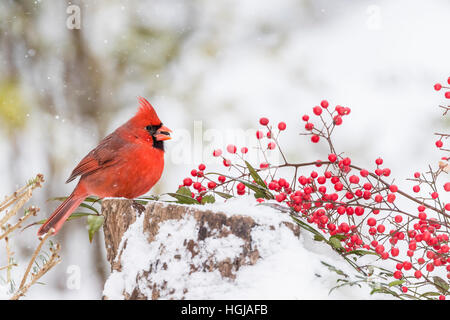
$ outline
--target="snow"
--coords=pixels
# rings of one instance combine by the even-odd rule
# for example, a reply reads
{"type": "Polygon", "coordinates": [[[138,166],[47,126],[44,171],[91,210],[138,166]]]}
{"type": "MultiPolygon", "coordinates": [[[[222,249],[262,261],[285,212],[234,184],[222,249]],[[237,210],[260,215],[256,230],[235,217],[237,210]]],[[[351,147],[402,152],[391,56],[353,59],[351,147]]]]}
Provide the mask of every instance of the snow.
{"type": "Polygon", "coordinates": [[[255,205],[252,197],[242,197],[214,205],[206,205],[201,208],[224,213],[228,216],[244,213],[255,219],[258,225],[251,233],[252,242],[258,249],[261,258],[255,264],[241,267],[236,273],[236,279],[223,278],[218,270],[211,272],[190,272],[191,265],[198,266],[212,255],[218,262],[228,257],[232,260],[239,255],[244,244],[243,240],[233,235],[222,238],[208,238],[199,242],[199,253],[193,257],[189,251],[184,249],[183,242],[187,239],[196,239],[198,231],[196,221],[189,215],[181,220],[169,220],[161,223],[159,232],[154,241],[148,244],[146,236],[143,232],[144,214],[140,215],[125,233],[121,246],[126,242],[126,246],[121,256],[122,272],[114,271],[106,281],[103,294],[110,299],[123,299],[122,290],[130,294],[137,285],[140,291],[151,297],[152,293],[145,282],[136,283],[136,279],[142,270],[147,270],[152,263],[151,281],[160,285],[166,280],[168,289],[160,291],[161,299],[179,299],[183,297],[187,299],[351,299],[390,298],[385,296],[369,296],[369,286],[339,288],[329,294],[330,289],[335,286],[338,276],[321,263],[323,261],[343,271],[349,275],[354,275],[354,270],[338,255],[326,246],[312,240],[308,233],[301,231],[301,235],[298,239],[289,228],[281,222],[291,221],[287,215],[271,208],[255,205]],[[175,293],[169,294],[171,288],[175,289],[175,293]],[[160,261],[155,265],[156,256],[160,261]],[[270,226],[275,226],[275,230],[270,230],[270,226]],[[180,254],[179,260],[173,257],[180,254]],[[165,263],[168,268],[162,268],[165,263]]]}

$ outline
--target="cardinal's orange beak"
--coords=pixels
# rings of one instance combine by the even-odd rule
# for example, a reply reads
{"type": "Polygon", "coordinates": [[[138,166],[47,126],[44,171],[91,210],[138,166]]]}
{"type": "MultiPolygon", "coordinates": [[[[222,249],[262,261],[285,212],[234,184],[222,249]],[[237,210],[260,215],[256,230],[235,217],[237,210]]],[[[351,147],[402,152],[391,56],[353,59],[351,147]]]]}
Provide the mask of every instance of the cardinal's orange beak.
{"type": "Polygon", "coordinates": [[[161,126],[156,132],[154,136],[158,141],[162,141],[171,139],[170,134],[170,132],[173,132],[170,129],[164,126],[161,126]]]}

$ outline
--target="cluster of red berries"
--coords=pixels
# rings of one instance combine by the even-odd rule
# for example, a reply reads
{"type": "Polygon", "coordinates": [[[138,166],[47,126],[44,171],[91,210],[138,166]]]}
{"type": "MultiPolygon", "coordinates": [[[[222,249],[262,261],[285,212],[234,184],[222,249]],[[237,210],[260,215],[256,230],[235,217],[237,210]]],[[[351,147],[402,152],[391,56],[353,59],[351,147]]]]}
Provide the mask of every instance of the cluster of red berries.
{"type": "MultiPolygon", "coordinates": [[[[329,108],[329,102],[326,100],[322,100],[319,106],[313,107],[313,115],[320,117],[323,123],[324,121],[322,114],[324,111],[329,114],[332,118],[333,125],[340,126],[343,122],[343,116],[349,115],[352,109],[338,105],[335,108],[334,112],[330,112],[328,106],[329,108]]],[[[319,130],[317,130],[312,122],[310,122],[310,117],[306,114],[302,116],[302,121],[306,122],[305,127],[306,131],[311,132],[311,141],[314,143],[318,143],[321,135],[319,130]]]]}
{"type": "MultiPolygon", "coordinates": [[[[442,89],[446,89],[450,90],[450,87],[449,87],[445,85],[443,86],[442,84],[438,83],[437,82],[434,86],[434,88],[436,91],[440,91],[442,89]]],[[[446,91],[444,94],[444,95],[446,99],[450,99],[450,91],[446,91]]],[[[447,84],[450,85],[450,76],[447,80],[447,84]]]]}
{"type": "Polygon", "coordinates": [[[219,185],[217,183],[222,184],[226,182],[226,177],[222,175],[218,176],[218,183],[214,181],[210,180],[205,180],[205,176],[204,171],[207,167],[203,164],[199,164],[198,169],[192,169],[190,173],[193,178],[189,177],[184,178],[182,183],[179,188],[185,187],[189,188],[192,187],[197,193],[191,191],[191,197],[196,199],[200,204],[203,196],[207,193],[207,190],[213,190],[219,185]],[[206,186],[202,184],[206,181],[206,186]]]}
{"type": "MultiPolygon", "coordinates": [[[[341,250],[347,254],[357,250],[365,250],[377,255],[382,259],[395,262],[395,269],[392,273],[393,278],[406,281],[400,288],[403,293],[416,291],[411,279],[427,280],[443,271],[450,280],[449,225],[434,216],[440,213],[447,215],[450,210],[450,203],[442,204],[437,188],[433,188],[429,194],[435,206],[426,203],[426,198],[407,196],[418,204],[417,211],[411,212],[400,210],[396,201],[399,194],[406,195],[396,185],[385,181],[391,174],[391,170],[383,165],[383,158],[375,158],[375,168],[369,171],[355,166],[350,158],[334,153],[329,153],[326,159],[305,164],[300,167],[315,166],[314,170],[297,177],[298,166],[285,163],[284,167],[295,167],[295,178],[275,177],[271,169],[277,170],[278,166],[271,166],[265,162],[260,163],[257,171],[259,175],[268,174],[258,181],[244,166],[225,157],[221,149],[217,149],[213,151],[213,157],[222,157],[223,165],[229,169],[234,168],[238,169],[240,175],[235,178],[218,175],[217,181],[204,175],[205,165],[200,165],[191,171],[192,178],[185,178],[180,186],[194,189],[191,196],[200,202],[205,194],[211,191],[216,192],[218,187],[230,196],[254,193],[257,201],[261,203],[270,199],[285,205],[316,228],[326,234],[339,240],[341,250]],[[269,195],[256,192],[256,184],[265,185],[269,195]]],[[[338,105],[331,113],[328,101],[324,100],[313,108],[313,114],[320,118],[325,128],[342,125],[343,117],[351,113],[351,109],[338,105]]],[[[258,121],[267,131],[257,130],[256,136],[262,152],[279,148],[277,136],[286,129],[286,123],[280,121],[277,125],[278,131],[275,133],[268,118],[264,117],[258,121]],[[263,147],[261,140],[265,137],[270,140],[263,147]]],[[[321,136],[330,139],[325,129],[317,129],[311,121],[309,115],[303,115],[302,119],[305,123],[306,135],[310,135],[313,143],[319,142],[321,136]]],[[[249,149],[243,146],[238,153],[236,145],[227,145],[226,152],[243,161],[249,149]]],[[[417,182],[412,188],[414,193],[424,192],[420,187],[428,181],[422,179],[420,173],[416,172],[413,180],[417,182]]],[[[450,182],[446,182],[443,187],[446,192],[450,192],[450,182]]],[[[436,83],[435,90],[446,88],[436,83]]],[[[445,295],[441,295],[439,299],[445,299],[445,295]]]]}

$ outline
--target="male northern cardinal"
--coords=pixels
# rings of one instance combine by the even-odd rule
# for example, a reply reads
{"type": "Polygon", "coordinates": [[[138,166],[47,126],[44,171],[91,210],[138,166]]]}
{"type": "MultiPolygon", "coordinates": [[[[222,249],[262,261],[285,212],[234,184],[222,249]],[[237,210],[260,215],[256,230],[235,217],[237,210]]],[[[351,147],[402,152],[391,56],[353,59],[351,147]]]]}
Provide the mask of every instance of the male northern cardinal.
{"type": "Polygon", "coordinates": [[[75,168],[66,182],[70,182],[80,175],[81,177],[73,192],[54,212],[38,231],[38,236],[44,235],[53,227],[56,234],[70,215],[88,196],[93,195],[100,197],[122,197],[133,199],[149,191],[161,177],[164,165],[164,141],[170,139],[171,130],[163,125],[152,106],[146,99],[139,97],[140,107],[135,116],[101,141],[98,146],[87,154],[75,168]]]}

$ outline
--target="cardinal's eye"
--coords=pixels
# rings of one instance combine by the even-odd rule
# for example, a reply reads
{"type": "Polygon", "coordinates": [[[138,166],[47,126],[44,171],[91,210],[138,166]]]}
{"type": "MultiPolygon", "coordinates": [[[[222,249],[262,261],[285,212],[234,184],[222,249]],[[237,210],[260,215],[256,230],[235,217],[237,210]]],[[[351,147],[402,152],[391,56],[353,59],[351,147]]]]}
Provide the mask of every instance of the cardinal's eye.
{"type": "Polygon", "coordinates": [[[155,134],[157,130],[161,127],[162,124],[157,126],[151,125],[146,126],[146,129],[149,133],[151,135],[155,134]]]}
{"type": "Polygon", "coordinates": [[[150,125],[146,127],[146,130],[150,133],[148,134],[153,135],[155,132],[156,134],[157,128],[158,127],[150,125]]]}

